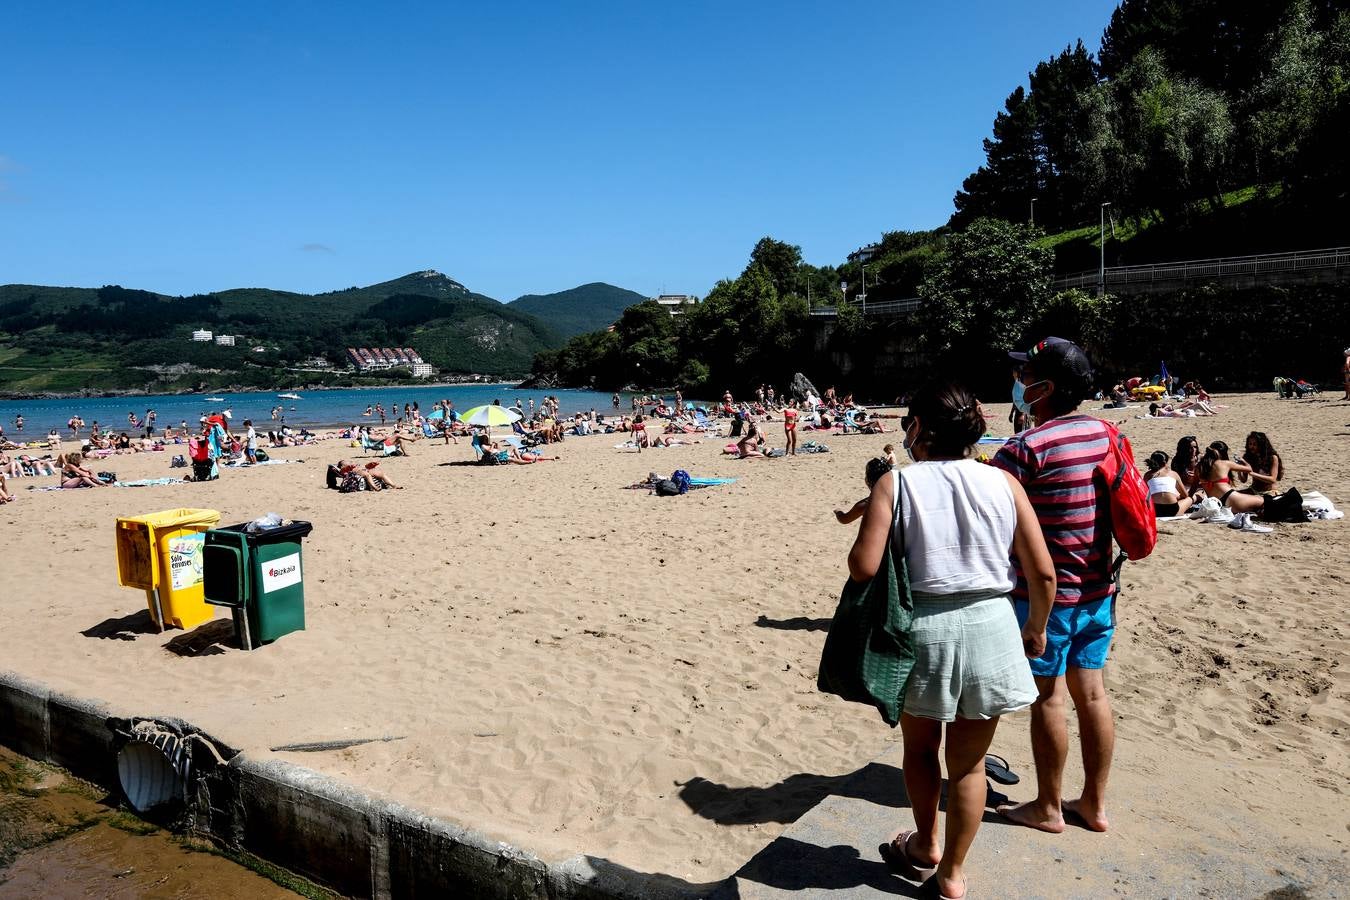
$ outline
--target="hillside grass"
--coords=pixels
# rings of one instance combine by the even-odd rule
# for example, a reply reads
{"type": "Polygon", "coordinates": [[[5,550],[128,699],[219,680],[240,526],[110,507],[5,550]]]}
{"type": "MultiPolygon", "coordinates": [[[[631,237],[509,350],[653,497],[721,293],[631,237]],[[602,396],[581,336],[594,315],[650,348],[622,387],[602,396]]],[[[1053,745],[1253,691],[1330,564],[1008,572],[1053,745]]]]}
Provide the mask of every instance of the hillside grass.
{"type": "MultiPolygon", "coordinates": [[[[1112,266],[1290,251],[1339,244],[1350,238],[1347,224],[1339,218],[1309,215],[1305,209],[1289,204],[1278,186],[1252,185],[1222,193],[1218,200],[1199,204],[1187,219],[1166,220],[1148,215],[1137,220],[1116,220],[1113,234],[1108,220],[1106,238],[1106,266],[1112,266]]],[[[1056,252],[1056,271],[1064,275],[1093,270],[1099,265],[1101,251],[1100,221],[1045,235],[1037,243],[1056,252]]]]}

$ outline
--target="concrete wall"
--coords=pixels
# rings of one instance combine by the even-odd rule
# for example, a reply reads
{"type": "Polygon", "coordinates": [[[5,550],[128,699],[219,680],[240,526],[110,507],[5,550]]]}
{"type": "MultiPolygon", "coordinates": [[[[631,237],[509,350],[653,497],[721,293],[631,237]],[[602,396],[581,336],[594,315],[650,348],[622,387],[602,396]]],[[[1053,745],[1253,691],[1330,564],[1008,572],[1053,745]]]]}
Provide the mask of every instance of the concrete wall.
{"type": "MultiPolygon", "coordinates": [[[[229,762],[204,771],[188,818],[193,832],[232,849],[244,850],[352,897],[403,898],[463,896],[504,900],[591,900],[597,898],[672,900],[707,896],[718,884],[692,884],[670,876],[636,871],[602,859],[580,855],[552,865],[525,851],[473,831],[361,793],[349,785],[277,759],[254,759],[225,749],[229,762]]],[[[54,693],[44,685],[12,673],[0,672],[0,742],[23,755],[54,764],[120,795],[116,766],[117,738],[108,723],[113,713],[104,704],[54,693]]]]}

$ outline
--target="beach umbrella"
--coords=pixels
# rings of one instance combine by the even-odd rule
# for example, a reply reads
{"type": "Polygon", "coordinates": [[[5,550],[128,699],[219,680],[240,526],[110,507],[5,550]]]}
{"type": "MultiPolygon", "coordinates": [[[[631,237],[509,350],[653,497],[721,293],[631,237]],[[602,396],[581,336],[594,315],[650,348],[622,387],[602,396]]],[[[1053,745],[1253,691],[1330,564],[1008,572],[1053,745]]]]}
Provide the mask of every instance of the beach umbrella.
{"type": "Polygon", "coordinates": [[[442,419],[444,416],[444,409],[441,407],[436,407],[426,417],[428,421],[436,421],[442,419]]]}
{"type": "Polygon", "coordinates": [[[483,405],[465,411],[460,417],[460,422],[467,425],[474,425],[488,427],[495,425],[500,426],[507,426],[523,418],[521,414],[512,409],[494,405],[483,405]]]}

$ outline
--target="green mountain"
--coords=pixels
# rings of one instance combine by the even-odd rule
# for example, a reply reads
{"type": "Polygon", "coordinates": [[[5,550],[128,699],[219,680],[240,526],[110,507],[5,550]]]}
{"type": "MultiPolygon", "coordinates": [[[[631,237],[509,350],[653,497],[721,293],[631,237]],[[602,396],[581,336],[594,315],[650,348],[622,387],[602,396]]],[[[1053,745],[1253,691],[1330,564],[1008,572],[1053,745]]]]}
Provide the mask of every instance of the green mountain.
{"type": "MultiPolygon", "coordinates": [[[[343,367],[346,347],[411,347],[444,373],[510,376],[526,373],[536,352],[559,346],[563,340],[555,330],[527,312],[473,292],[439,272],[427,270],[375,285],[311,295],[257,288],[236,289],[180,298],[114,286],[95,289],[0,284],[0,391],[15,392],[135,389],[169,390],[206,383],[265,387],[298,381],[290,370],[318,356],[343,367]],[[195,328],[236,336],[234,347],[190,340],[195,328]]],[[[340,377],[307,375],[299,379],[312,383],[342,381],[340,377]]],[[[408,377],[396,371],[382,378],[408,377]]]]}
{"type": "Polygon", "coordinates": [[[616,322],[627,307],[643,302],[648,298],[641,294],[604,283],[596,282],[553,294],[521,296],[509,304],[509,308],[533,315],[545,321],[565,338],[584,333],[603,329],[616,322]]]}

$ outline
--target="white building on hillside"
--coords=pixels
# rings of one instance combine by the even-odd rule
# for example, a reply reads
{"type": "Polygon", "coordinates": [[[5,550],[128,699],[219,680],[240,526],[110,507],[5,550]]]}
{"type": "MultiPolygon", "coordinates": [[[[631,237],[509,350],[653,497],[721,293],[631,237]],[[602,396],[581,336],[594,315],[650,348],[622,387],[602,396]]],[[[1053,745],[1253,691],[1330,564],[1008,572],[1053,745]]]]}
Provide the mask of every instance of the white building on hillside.
{"type": "Polygon", "coordinates": [[[684,307],[691,306],[698,303],[698,299],[692,295],[674,294],[663,294],[651,299],[668,310],[672,316],[679,315],[685,311],[684,307]]]}
{"type": "Polygon", "coordinates": [[[433,376],[436,372],[435,367],[430,364],[423,362],[419,362],[411,364],[411,370],[413,377],[422,378],[433,376]]]}
{"type": "Polygon", "coordinates": [[[235,336],[231,335],[219,334],[221,335],[215,335],[214,341],[216,345],[223,346],[235,346],[236,340],[235,336]]]}
{"type": "Polygon", "coordinates": [[[211,342],[213,338],[213,333],[209,330],[194,330],[192,333],[192,342],[211,342]]]}

